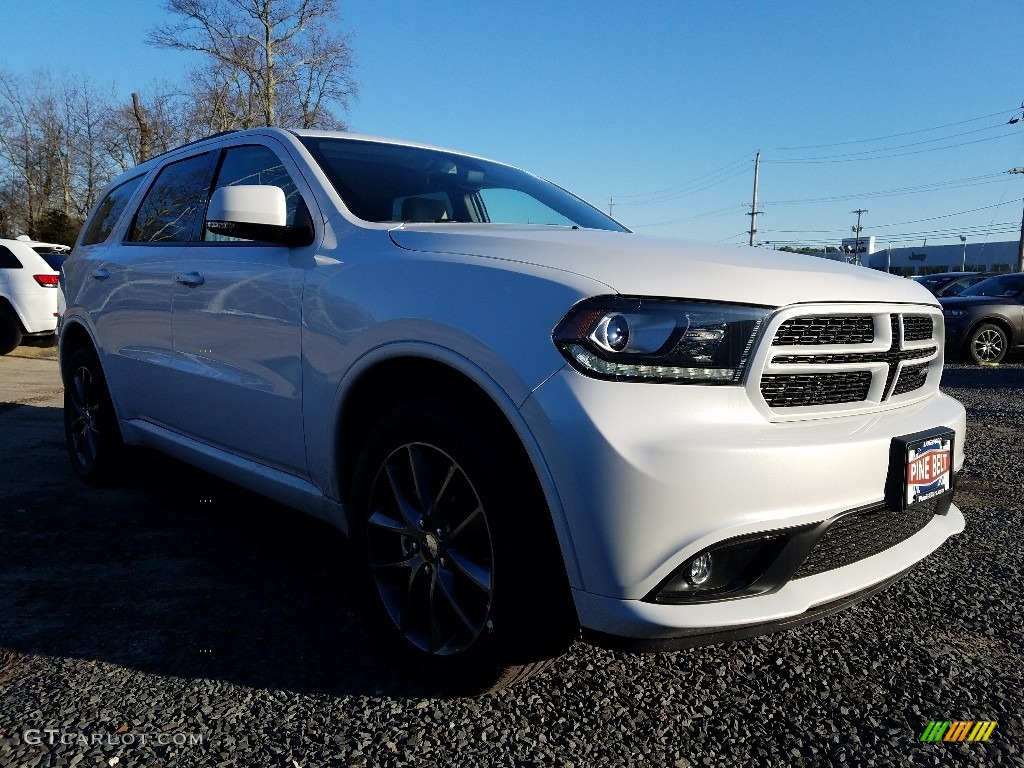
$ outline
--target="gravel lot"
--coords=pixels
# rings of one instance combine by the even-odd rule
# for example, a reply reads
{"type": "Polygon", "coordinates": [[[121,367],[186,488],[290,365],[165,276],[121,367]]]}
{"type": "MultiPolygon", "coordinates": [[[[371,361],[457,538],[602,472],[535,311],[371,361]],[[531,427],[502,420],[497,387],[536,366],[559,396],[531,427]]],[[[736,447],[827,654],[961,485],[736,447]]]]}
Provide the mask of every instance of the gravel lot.
{"type": "Polygon", "coordinates": [[[517,688],[479,700],[438,699],[401,677],[380,652],[346,589],[349,561],[344,540],[327,527],[168,459],[146,455],[128,485],[114,491],[89,490],[75,481],[63,452],[59,384],[53,350],[22,349],[0,360],[0,766],[414,766],[993,765],[1024,765],[1022,596],[1024,500],[1019,466],[1024,440],[1024,364],[991,368],[947,367],[943,387],[964,402],[969,412],[969,455],[958,499],[969,526],[896,586],[844,613],[784,634],[686,652],[657,655],[618,654],[579,644],[557,666],[517,688]],[[999,725],[986,743],[921,743],[918,739],[930,720],[996,720],[999,725]]]}

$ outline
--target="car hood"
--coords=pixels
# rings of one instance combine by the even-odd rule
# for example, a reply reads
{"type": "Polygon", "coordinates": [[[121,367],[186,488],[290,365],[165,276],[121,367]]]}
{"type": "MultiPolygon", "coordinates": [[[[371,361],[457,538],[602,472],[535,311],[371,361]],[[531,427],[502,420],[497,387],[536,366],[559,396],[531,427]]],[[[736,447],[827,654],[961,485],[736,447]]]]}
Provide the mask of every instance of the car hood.
{"type": "Polygon", "coordinates": [[[389,231],[394,244],[405,249],[422,252],[458,254],[541,266],[573,273],[604,283],[621,295],[681,297],[777,306],[813,301],[844,302],[877,301],[937,304],[931,293],[914,281],[826,259],[765,249],[648,237],[635,234],[563,228],[445,223],[403,226],[389,231]]]}

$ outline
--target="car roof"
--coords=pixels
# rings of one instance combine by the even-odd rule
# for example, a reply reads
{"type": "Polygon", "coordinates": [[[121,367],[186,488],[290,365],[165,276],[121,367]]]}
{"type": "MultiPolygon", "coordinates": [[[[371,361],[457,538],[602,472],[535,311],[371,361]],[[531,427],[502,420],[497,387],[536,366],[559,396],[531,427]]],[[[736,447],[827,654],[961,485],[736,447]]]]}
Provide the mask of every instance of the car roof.
{"type": "Polygon", "coordinates": [[[27,246],[35,252],[39,253],[38,249],[44,247],[51,250],[51,252],[66,253],[70,251],[70,247],[62,244],[39,241],[34,241],[26,235],[21,235],[13,239],[0,239],[0,243],[7,245],[11,243],[27,246]]]}
{"type": "Polygon", "coordinates": [[[128,178],[144,170],[149,170],[155,165],[162,164],[162,159],[186,149],[196,148],[201,150],[203,144],[230,137],[235,140],[251,137],[266,137],[323,138],[334,138],[371,143],[376,143],[438,151],[497,163],[503,165],[509,165],[485,157],[462,151],[418,142],[366,134],[354,133],[346,131],[311,129],[285,129],[270,127],[260,127],[219,132],[203,138],[188,142],[151,158],[145,162],[120,174],[118,179],[128,178]]]}
{"type": "MultiPolygon", "coordinates": [[[[4,247],[16,257],[22,264],[25,269],[36,270],[45,270],[57,272],[43,257],[31,246],[37,243],[18,239],[0,239],[0,247],[4,247]]],[[[67,254],[61,253],[62,257],[67,254]]]]}

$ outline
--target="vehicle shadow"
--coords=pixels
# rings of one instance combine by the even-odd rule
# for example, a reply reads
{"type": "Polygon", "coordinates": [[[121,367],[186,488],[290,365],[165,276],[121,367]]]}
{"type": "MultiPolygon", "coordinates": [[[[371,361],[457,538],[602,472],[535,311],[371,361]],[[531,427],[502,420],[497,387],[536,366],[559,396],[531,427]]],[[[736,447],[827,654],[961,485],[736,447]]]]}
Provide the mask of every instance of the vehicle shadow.
{"type": "Polygon", "coordinates": [[[4,413],[4,427],[24,416],[41,430],[39,438],[21,445],[9,444],[12,433],[26,439],[25,429],[0,430],[0,516],[0,647],[22,654],[93,659],[165,676],[218,679],[255,688],[335,695],[427,696],[432,693],[413,681],[383,652],[356,599],[347,539],[328,525],[156,453],[140,452],[125,468],[124,486],[114,489],[92,489],[80,483],[71,471],[60,440],[62,410],[24,406],[4,413]],[[17,476],[22,481],[9,486],[5,479],[17,476]]]}

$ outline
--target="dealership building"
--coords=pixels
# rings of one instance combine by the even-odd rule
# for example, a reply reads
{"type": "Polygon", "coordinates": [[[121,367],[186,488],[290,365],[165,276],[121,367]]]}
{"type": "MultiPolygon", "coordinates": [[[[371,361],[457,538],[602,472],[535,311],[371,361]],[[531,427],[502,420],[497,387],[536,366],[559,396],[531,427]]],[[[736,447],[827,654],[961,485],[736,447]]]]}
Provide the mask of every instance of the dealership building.
{"type": "Polygon", "coordinates": [[[906,276],[912,276],[954,271],[1000,272],[1017,271],[1019,241],[966,243],[939,245],[924,245],[909,247],[881,247],[874,236],[863,236],[858,241],[852,238],[843,240],[844,253],[819,253],[815,255],[835,260],[851,261],[876,269],[906,276]]]}

